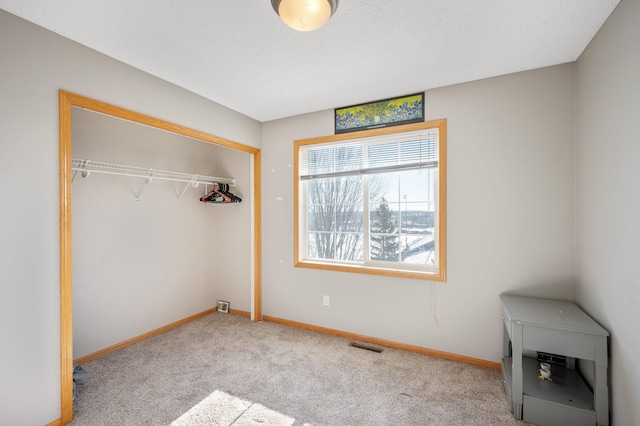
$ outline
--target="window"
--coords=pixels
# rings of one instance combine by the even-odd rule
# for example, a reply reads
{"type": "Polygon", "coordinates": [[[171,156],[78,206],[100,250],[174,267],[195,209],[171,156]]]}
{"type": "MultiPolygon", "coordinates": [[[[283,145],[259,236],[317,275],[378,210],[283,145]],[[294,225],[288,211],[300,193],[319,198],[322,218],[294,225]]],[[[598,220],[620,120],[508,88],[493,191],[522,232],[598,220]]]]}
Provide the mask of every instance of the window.
{"type": "Polygon", "coordinates": [[[294,145],[295,171],[294,195],[295,199],[295,266],[445,281],[446,191],[446,119],[429,122],[295,141],[294,145]]]}

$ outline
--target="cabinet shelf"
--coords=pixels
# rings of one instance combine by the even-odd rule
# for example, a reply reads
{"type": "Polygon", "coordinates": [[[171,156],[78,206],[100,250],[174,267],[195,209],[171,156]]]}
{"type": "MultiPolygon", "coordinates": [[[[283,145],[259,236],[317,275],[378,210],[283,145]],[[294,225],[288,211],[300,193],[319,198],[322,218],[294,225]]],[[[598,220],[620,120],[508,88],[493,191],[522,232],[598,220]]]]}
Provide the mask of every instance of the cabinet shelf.
{"type": "MultiPolygon", "coordinates": [[[[593,401],[593,394],[582,378],[575,370],[555,365],[552,366],[552,381],[543,380],[539,378],[538,368],[539,364],[536,359],[528,357],[522,357],[523,373],[523,394],[528,397],[564,405],[578,409],[595,413],[593,401]]],[[[512,357],[505,357],[503,360],[503,366],[506,376],[505,380],[512,382],[512,357]]]]}

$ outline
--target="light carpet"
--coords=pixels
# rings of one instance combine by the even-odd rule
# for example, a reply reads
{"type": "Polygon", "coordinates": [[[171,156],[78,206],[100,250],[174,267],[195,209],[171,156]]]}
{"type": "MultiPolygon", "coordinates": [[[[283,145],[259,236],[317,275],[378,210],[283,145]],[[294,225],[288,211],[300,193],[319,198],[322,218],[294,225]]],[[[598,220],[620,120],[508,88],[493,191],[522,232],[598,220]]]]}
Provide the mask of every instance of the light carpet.
{"type": "Polygon", "coordinates": [[[244,425],[252,425],[257,424],[291,426],[296,420],[277,412],[269,409],[259,404],[246,401],[223,392],[219,391],[215,391],[192,408],[178,419],[170,424],[173,426],[182,426],[205,425],[211,426],[244,425]]]}
{"type": "Polygon", "coordinates": [[[381,354],[350,346],[351,340],[268,322],[254,323],[247,318],[230,314],[215,313],[82,365],[88,374],[87,384],[80,386],[72,425],[133,425],[235,425],[353,426],[364,425],[526,425],[521,421],[515,420],[509,410],[500,375],[497,371],[385,347],[381,354]]]}

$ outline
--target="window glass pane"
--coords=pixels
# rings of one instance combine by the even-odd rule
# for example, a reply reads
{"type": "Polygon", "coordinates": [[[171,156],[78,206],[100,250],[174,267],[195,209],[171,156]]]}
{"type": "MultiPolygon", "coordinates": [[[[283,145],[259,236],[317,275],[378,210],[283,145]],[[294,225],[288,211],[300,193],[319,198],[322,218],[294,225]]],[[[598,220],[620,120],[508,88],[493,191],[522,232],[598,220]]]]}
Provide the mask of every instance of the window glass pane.
{"type": "Polygon", "coordinates": [[[347,204],[335,206],[335,216],[336,230],[340,232],[341,231],[362,232],[363,220],[362,204],[357,205],[347,204]]]}
{"type": "Polygon", "coordinates": [[[308,235],[308,251],[307,256],[311,259],[354,261],[363,261],[362,233],[357,233],[335,232],[330,233],[326,232],[310,232],[308,235]]]}
{"type": "Polygon", "coordinates": [[[412,234],[433,234],[435,215],[434,217],[433,203],[401,203],[400,224],[401,233],[412,234]]]}
{"type": "Polygon", "coordinates": [[[360,176],[353,176],[349,177],[336,177],[332,178],[316,179],[308,181],[308,203],[321,205],[338,204],[362,204],[363,194],[363,178],[360,176]]]}
{"type": "Polygon", "coordinates": [[[437,168],[422,168],[424,169],[410,170],[399,172],[401,200],[403,202],[414,202],[435,201],[435,189],[437,168]]]}
{"type": "Polygon", "coordinates": [[[370,240],[371,260],[378,261],[385,261],[398,262],[400,250],[399,237],[396,235],[380,234],[372,233],[370,236],[370,240]]]}
{"type": "Polygon", "coordinates": [[[435,260],[434,241],[433,234],[429,234],[420,236],[404,234],[401,236],[402,256],[401,262],[411,264],[434,264],[435,260]]]}
{"type": "Polygon", "coordinates": [[[435,221],[434,202],[424,203],[406,202],[401,208],[401,232],[402,262],[414,264],[433,264],[435,260],[434,242],[435,238],[434,232],[435,221]]]}
{"type": "Polygon", "coordinates": [[[336,260],[353,261],[363,261],[363,256],[362,233],[338,233],[336,237],[336,260]]]}
{"type": "Polygon", "coordinates": [[[311,259],[334,259],[334,249],[332,233],[322,232],[308,232],[308,245],[307,256],[311,259]]]}
{"type": "Polygon", "coordinates": [[[307,230],[312,231],[345,231],[362,232],[363,216],[362,210],[363,178],[359,176],[353,177],[341,177],[311,180],[307,182],[308,195],[307,212],[307,230]]]}
{"type": "Polygon", "coordinates": [[[395,202],[400,201],[399,194],[399,186],[398,173],[395,172],[391,173],[381,173],[368,175],[369,191],[368,191],[370,203],[379,203],[383,198],[388,201],[395,202]]]}
{"type": "Polygon", "coordinates": [[[333,192],[333,198],[335,203],[338,204],[362,205],[363,199],[363,177],[359,176],[351,176],[349,177],[339,177],[333,178],[333,184],[330,188],[333,192]]]}
{"type": "Polygon", "coordinates": [[[389,203],[383,198],[381,203],[370,205],[370,235],[369,240],[370,258],[373,260],[399,262],[399,249],[400,249],[398,236],[399,226],[399,203],[389,203]]]}
{"type": "Polygon", "coordinates": [[[309,231],[321,231],[330,232],[335,229],[335,222],[334,207],[333,205],[313,204],[309,204],[307,217],[308,222],[307,226],[309,231]]]}
{"type": "Polygon", "coordinates": [[[318,259],[352,261],[363,261],[363,255],[362,241],[363,237],[363,179],[360,175],[350,177],[339,177],[310,180],[306,182],[308,198],[307,209],[307,220],[308,242],[307,254],[310,259],[318,259]]]}
{"type": "Polygon", "coordinates": [[[383,197],[382,203],[374,204],[370,204],[370,232],[389,234],[397,234],[399,230],[399,203],[387,203],[383,197]]]}

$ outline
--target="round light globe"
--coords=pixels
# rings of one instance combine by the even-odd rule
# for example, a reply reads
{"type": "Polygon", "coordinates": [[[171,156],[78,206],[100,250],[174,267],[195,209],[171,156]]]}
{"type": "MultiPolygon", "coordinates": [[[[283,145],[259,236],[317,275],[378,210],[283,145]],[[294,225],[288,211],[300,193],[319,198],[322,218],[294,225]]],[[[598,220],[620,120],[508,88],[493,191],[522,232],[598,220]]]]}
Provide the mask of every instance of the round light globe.
{"type": "Polygon", "coordinates": [[[290,27],[299,31],[312,31],[317,29],[324,25],[332,15],[332,11],[331,6],[328,0],[281,0],[277,11],[282,20],[290,27]]]}

